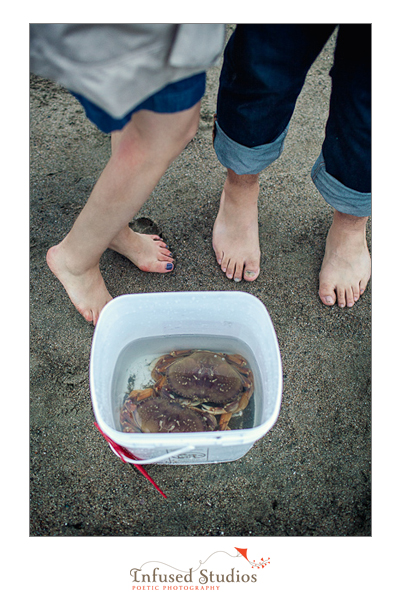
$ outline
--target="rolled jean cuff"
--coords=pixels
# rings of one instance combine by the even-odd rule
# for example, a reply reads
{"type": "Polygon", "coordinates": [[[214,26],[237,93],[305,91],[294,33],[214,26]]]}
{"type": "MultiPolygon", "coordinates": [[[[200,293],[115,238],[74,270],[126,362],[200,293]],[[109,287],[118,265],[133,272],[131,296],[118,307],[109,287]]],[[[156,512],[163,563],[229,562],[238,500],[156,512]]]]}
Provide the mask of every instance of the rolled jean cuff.
{"type": "Polygon", "coordinates": [[[216,121],[215,126],[215,131],[214,148],[218,159],[223,166],[232,170],[238,175],[249,174],[258,174],[279,157],[282,152],[285,138],[290,125],[288,125],[281,135],[273,142],[263,145],[252,147],[245,146],[236,142],[226,135],[216,121]]]}
{"type": "Polygon", "coordinates": [[[311,176],[314,184],[327,203],[340,212],[359,217],[371,216],[371,193],[356,191],[344,185],[326,171],[326,166],[321,152],[311,171],[311,176]]]}

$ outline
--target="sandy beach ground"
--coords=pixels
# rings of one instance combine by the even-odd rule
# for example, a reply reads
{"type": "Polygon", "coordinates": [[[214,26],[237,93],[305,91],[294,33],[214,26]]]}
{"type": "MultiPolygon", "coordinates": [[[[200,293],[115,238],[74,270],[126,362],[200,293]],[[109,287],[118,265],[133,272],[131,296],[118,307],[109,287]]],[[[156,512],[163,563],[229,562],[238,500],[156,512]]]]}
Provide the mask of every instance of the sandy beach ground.
{"type": "Polygon", "coordinates": [[[226,173],[213,152],[211,132],[218,86],[219,66],[209,71],[198,134],[167,172],[131,226],[161,233],[177,259],[173,273],[162,275],[141,272],[120,255],[107,250],[100,264],[110,294],[195,290],[244,290],[263,301],[274,323],[282,355],[284,386],[281,411],[277,424],[242,459],[230,463],[196,466],[149,465],[147,470],[169,498],[164,500],[143,476],[118,460],[94,427],[88,375],[93,328],[78,313],[45,263],[46,250],[66,236],[110,156],[110,139],[87,120],[79,103],[62,87],[38,77],[31,77],[31,238],[30,271],[31,367],[30,536],[371,536],[370,510],[371,474],[371,282],[361,300],[352,309],[326,308],[318,299],[318,276],[332,212],[313,185],[309,173],[319,154],[328,113],[330,86],[329,70],[335,45],[331,39],[313,66],[297,104],[282,157],[261,175],[259,218],[262,265],[260,277],[252,284],[229,282],[216,263],[210,238],[226,173]]]}

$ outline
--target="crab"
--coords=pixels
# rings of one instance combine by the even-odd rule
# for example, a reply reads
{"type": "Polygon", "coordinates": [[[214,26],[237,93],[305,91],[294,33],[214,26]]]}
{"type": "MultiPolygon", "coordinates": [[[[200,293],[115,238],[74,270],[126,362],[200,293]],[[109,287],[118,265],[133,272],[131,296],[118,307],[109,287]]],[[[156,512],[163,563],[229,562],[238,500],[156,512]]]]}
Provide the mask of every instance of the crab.
{"type": "Polygon", "coordinates": [[[202,411],[214,415],[221,415],[219,421],[219,430],[228,430],[228,424],[233,414],[242,411],[246,408],[253,393],[254,387],[253,375],[244,358],[238,354],[226,354],[203,350],[182,350],[172,352],[161,357],[157,362],[152,371],[152,376],[155,381],[154,392],[160,396],[179,402],[183,407],[198,408],[202,411]]]}
{"type": "Polygon", "coordinates": [[[132,433],[142,433],[195,432],[214,431],[217,426],[217,420],[213,415],[202,411],[194,407],[186,407],[177,402],[163,396],[156,396],[152,387],[144,390],[135,390],[131,392],[123,405],[120,415],[120,420],[123,432],[132,433]]]}

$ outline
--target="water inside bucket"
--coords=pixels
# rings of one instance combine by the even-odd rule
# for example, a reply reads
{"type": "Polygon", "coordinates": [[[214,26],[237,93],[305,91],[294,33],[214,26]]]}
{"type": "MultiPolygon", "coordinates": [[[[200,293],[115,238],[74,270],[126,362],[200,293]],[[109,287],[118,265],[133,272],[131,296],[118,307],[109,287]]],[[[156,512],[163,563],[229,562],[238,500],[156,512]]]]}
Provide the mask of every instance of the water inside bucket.
{"type": "Polygon", "coordinates": [[[114,425],[117,430],[121,432],[120,417],[120,410],[129,393],[134,389],[144,389],[155,384],[150,374],[155,362],[161,356],[174,350],[196,349],[229,354],[239,354],[244,357],[254,376],[254,393],[246,409],[240,414],[232,416],[229,425],[230,429],[248,429],[259,425],[261,420],[262,402],[261,376],[254,355],[250,347],[241,340],[233,337],[190,335],[167,335],[158,337],[142,338],[129,343],[120,353],[116,362],[112,382],[112,390],[114,425]]]}

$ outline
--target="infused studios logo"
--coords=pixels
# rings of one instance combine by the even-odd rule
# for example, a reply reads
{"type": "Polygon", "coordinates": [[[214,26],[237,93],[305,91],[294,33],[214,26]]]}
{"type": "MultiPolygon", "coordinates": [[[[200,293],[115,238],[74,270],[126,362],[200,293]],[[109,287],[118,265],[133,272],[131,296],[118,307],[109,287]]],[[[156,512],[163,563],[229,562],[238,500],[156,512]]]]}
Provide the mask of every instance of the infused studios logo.
{"type": "Polygon", "coordinates": [[[157,561],[149,561],[138,567],[134,567],[130,570],[133,591],[143,591],[147,590],[156,591],[217,591],[227,584],[245,584],[250,585],[258,582],[258,572],[250,572],[249,566],[253,569],[263,569],[270,564],[270,558],[255,561],[248,558],[246,549],[235,548],[237,555],[221,551],[215,552],[204,561],[200,561],[197,567],[184,570],[172,565],[157,561]],[[214,564],[219,557],[219,565],[214,564]]]}

